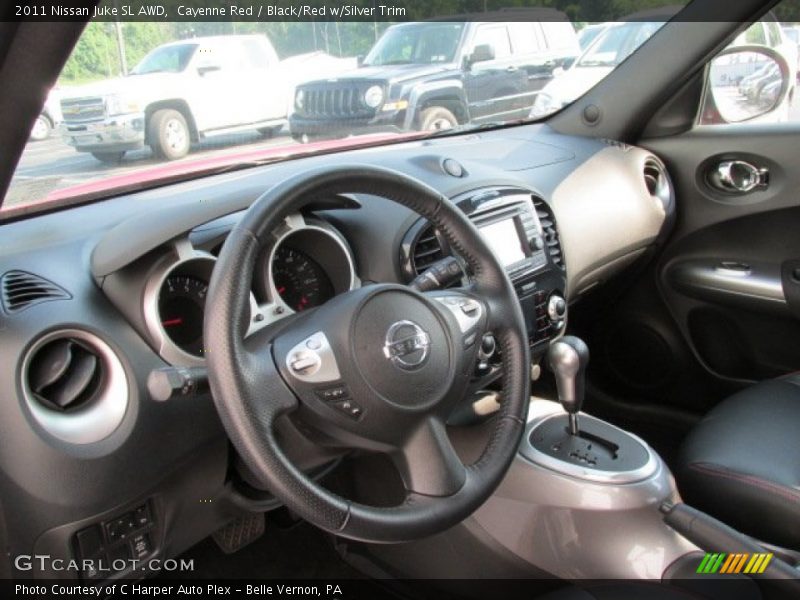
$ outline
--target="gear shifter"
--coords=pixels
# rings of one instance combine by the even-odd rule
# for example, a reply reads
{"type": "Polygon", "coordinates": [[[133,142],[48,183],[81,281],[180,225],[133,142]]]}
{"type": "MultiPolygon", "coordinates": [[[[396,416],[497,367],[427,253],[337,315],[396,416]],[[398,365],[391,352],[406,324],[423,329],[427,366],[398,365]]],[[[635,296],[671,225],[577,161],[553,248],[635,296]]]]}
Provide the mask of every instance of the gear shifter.
{"type": "Polygon", "coordinates": [[[548,351],[548,360],[550,367],[556,378],[559,399],[569,418],[569,434],[577,436],[579,431],[577,414],[580,410],[584,401],[585,387],[585,372],[589,359],[589,351],[587,345],[580,338],[572,336],[565,336],[552,343],[548,351]]]}

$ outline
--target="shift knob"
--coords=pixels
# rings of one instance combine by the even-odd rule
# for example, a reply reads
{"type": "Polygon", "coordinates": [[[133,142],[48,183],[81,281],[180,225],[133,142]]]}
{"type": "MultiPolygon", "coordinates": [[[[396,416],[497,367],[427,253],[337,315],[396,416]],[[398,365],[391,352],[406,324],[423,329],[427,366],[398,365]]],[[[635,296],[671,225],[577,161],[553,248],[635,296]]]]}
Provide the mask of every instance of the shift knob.
{"type": "Polygon", "coordinates": [[[569,415],[569,425],[570,433],[574,435],[578,434],[577,415],[583,404],[585,392],[585,372],[589,359],[589,351],[587,345],[579,338],[572,336],[564,336],[551,344],[548,353],[548,359],[549,365],[556,378],[559,399],[565,410],[569,415]]]}

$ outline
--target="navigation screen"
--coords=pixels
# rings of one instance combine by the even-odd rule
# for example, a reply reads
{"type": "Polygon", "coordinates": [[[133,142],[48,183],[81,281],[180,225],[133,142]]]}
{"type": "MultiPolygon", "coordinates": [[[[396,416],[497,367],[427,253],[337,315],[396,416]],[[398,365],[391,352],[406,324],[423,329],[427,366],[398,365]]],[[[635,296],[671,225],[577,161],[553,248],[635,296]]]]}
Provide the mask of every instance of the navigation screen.
{"type": "Polygon", "coordinates": [[[507,219],[480,227],[480,230],[490,247],[504,267],[508,266],[525,259],[526,255],[522,248],[521,240],[513,219],[507,219]]]}

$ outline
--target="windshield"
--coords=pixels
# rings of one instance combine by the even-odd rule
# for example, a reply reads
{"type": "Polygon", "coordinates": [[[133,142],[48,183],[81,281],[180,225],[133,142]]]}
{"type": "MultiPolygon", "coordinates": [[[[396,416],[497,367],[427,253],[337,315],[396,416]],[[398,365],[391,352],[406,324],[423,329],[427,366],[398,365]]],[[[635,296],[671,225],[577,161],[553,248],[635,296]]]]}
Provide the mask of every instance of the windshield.
{"type": "Polygon", "coordinates": [[[11,214],[33,213],[47,206],[64,205],[119,195],[173,181],[315,154],[494,127],[513,126],[547,117],[588,90],[654,33],[661,23],[621,23],[615,10],[586,9],[578,2],[574,8],[586,17],[572,22],[566,13],[547,8],[548,20],[528,20],[539,11],[510,10],[431,20],[431,3],[414,3],[420,19],[393,23],[387,18],[349,20],[333,9],[343,4],[329,2],[327,18],[237,21],[196,16],[210,12],[193,8],[183,20],[143,21],[91,20],[85,28],[41,110],[0,207],[0,221],[11,214]],[[578,34],[590,22],[598,35],[582,56],[578,34]],[[607,69],[579,69],[574,66],[609,65],[607,69]]]}
{"type": "Polygon", "coordinates": [[[179,73],[185,69],[192,57],[197,46],[196,44],[181,44],[162,47],[155,50],[149,54],[138,64],[131,71],[130,75],[139,75],[151,73],[160,73],[164,72],[173,73],[179,73]]]}
{"type": "Polygon", "coordinates": [[[577,62],[577,66],[588,67],[600,66],[607,67],[615,67],[621,63],[662,26],[664,22],[637,22],[619,24],[608,28],[601,33],[577,62]]]}
{"type": "Polygon", "coordinates": [[[370,66],[382,66],[400,64],[428,64],[453,62],[464,28],[464,23],[438,23],[436,24],[417,24],[397,26],[388,30],[365,58],[364,64],[370,66]]]}

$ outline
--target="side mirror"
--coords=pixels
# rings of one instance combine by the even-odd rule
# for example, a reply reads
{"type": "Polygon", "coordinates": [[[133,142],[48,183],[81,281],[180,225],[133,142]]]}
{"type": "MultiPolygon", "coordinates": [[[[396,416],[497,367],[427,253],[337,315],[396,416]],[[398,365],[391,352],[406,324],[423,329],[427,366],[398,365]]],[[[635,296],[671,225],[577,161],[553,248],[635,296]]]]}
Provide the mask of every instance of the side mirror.
{"type": "Polygon", "coordinates": [[[364,61],[365,57],[364,55],[358,55],[356,58],[356,63],[359,68],[363,66],[364,61]]]}
{"type": "Polygon", "coordinates": [[[494,47],[489,44],[480,44],[475,47],[467,59],[466,65],[469,67],[476,63],[488,61],[495,59],[495,54],[494,47]]]}
{"type": "Polygon", "coordinates": [[[745,46],[737,45],[723,50],[711,63],[707,72],[705,100],[701,118],[702,124],[727,123],[738,123],[772,115],[775,121],[785,120],[788,116],[788,93],[795,75],[784,57],[773,49],[762,46],[745,46]]]}
{"type": "Polygon", "coordinates": [[[208,73],[219,71],[221,70],[221,65],[212,63],[207,63],[198,66],[197,71],[200,76],[204,76],[208,73]]]}

